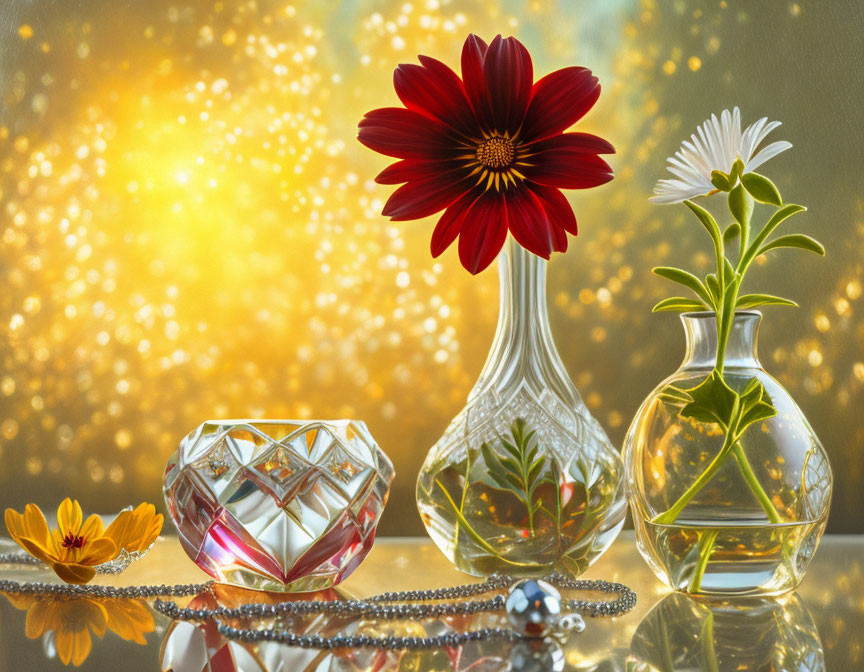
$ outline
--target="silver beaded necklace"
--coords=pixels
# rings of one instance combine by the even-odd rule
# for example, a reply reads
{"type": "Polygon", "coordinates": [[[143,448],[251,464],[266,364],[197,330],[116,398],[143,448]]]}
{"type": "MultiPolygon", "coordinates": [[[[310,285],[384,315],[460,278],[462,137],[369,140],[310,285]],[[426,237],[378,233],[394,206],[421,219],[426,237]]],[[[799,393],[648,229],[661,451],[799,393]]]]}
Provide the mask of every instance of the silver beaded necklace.
{"type": "Polygon", "coordinates": [[[272,604],[248,604],[233,608],[196,609],[180,608],[176,603],[156,600],[154,608],[170,618],[189,621],[214,621],[223,637],[246,642],[275,642],[303,648],[327,649],[342,648],[370,648],[394,650],[425,649],[460,646],[468,642],[495,639],[517,642],[524,639],[541,639],[548,636],[562,636],[572,632],[581,632],[586,628],[583,617],[618,616],[628,613],[636,604],[637,594],[625,585],[601,580],[580,580],[555,572],[542,579],[521,580],[514,577],[493,574],[485,582],[440,589],[383,593],[363,600],[306,601],[289,601],[272,604]],[[429,637],[300,635],[286,630],[237,628],[226,624],[225,620],[318,614],[368,618],[376,620],[411,620],[506,611],[510,627],[484,628],[466,632],[445,634],[429,637]],[[613,601],[563,600],[557,589],[604,592],[618,595],[613,601]],[[446,603],[426,604],[422,602],[472,598],[503,590],[509,592],[484,599],[446,603]]]}
{"type": "MultiPolygon", "coordinates": [[[[134,586],[123,587],[0,580],[0,592],[72,598],[156,598],[153,608],[169,618],[194,622],[213,621],[225,638],[247,642],[275,642],[303,648],[325,649],[346,648],[371,648],[391,650],[426,649],[461,646],[469,642],[497,639],[513,642],[540,640],[549,636],[560,637],[585,630],[584,617],[620,616],[629,612],[636,604],[637,594],[626,585],[602,580],[580,580],[561,573],[553,573],[542,579],[524,579],[496,574],[491,575],[485,582],[431,590],[388,592],[362,600],[286,601],[272,604],[252,603],[232,608],[193,609],[180,607],[174,602],[157,599],[163,597],[187,597],[210,590],[214,583],[134,586]],[[511,627],[483,628],[467,632],[442,634],[430,637],[301,635],[286,630],[237,628],[226,624],[227,620],[318,614],[386,620],[412,620],[505,611],[511,627]],[[618,596],[610,601],[563,600],[558,589],[578,591],[598,591],[618,596]],[[508,591],[493,597],[471,600],[497,591],[508,591]],[[448,603],[440,601],[453,599],[461,601],[448,603]]],[[[29,561],[20,554],[0,554],[0,563],[43,564],[29,561]]]]}

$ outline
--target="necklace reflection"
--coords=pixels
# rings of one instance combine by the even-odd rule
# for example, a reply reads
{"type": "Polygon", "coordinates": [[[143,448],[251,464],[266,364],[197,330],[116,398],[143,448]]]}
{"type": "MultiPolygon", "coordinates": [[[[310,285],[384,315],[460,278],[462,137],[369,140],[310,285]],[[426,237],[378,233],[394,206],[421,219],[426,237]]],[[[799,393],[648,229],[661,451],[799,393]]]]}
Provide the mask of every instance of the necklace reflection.
{"type": "MultiPolygon", "coordinates": [[[[566,667],[564,650],[560,642],[553,638],[520,641],[514,644],[498,640],[471,641],[459,646],[425,650],[334,649],[324,650],[297,647],[270,641],[241,641],[224,637],[213,620],[195,622],[176,620],[167,625],[160,650],[160,669],[164,672],[289,672],[382,672],[441,670],[456,672],[562,672],[566,667]]],[[[464,632],[486,627],[502,627],[508,624],[504,613],[481,613],[429,619],[421,622],[397,621],[376,621],[359,617],[319,613],[247,620],[242,627],[287,630],[297,634],[327,637],[363,635],[373,637],[432,637],[443,634],[464,632]]],[[[284,593],[270,594],[217,584],[212,589],[192,599],[188,607],[194,609],[232,608],[251,602],[283,601],[293,597],[284,593]]],[[[329,600],[350,598],[335,588],[310,595],[305,593],[304,599],[329,600]]]]}
{"type": "Polygon", "coordinates": [[[630,672],[676,672],[699,670],[709,672],[826,672],[823,649],[817,628],[802,599],[795,593],[781,598],[759,598],[731,601],[708,601],[673,592],[662,599],[642,621],[633,636],[626,669],[630,672]]]}

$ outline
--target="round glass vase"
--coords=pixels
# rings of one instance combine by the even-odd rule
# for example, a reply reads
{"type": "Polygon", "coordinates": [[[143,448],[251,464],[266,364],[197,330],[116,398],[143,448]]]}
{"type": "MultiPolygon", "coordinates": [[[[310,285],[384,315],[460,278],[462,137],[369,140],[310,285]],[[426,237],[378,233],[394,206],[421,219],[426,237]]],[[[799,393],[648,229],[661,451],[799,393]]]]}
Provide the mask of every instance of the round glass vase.
{"type": "Polygon", "coordinates": [[[466,405],[430,451],[419,474],[416,495],[421,517],[433,541],[458,569],[478,577],[497,572],[520,575],[536,575],[559,569],[579,575],[610,545],[622,527],[626,510],[621,459],[597,421],[590,415],[568,375],[553,342],[547,314],[545,290],[546,262],[509,240],[499,257],[500,307],[496,336],[484,367],[466,405]]]}
{"type": "Polygon", "coordinates": [[[796,589],[808,567],[826,526],[832,489],[832,475],[827,455],[808,421],[786,390],[763,369],[756,352],[757,333],[762,317],[758,311],[739,311],[734,316],[726,349],[722,377],[727,386],[740,395],[761,385],[761,398],[777,413],[747,425],[733,443],[721,423],[696,420],[686,409],[680,391],[691,392],[710,377],[715,368],[718,342],[716,316],[713,312],[683,313],[687,355],[678,370],[663,382],[642,402],[625,439],[624,454],[627,488],[639,551],[658,577],[671,588],[704,595],[778,595],[796,589]]]}

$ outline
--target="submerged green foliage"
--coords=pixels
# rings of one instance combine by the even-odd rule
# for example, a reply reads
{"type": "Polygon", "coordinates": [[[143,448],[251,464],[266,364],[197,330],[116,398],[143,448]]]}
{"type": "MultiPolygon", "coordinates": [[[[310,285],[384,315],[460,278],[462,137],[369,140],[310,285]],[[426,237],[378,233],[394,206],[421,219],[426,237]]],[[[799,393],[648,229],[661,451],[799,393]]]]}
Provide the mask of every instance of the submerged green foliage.
{"type": "Polygon", "coordinates": [[[527,508],[530,533],[534,533],[534,516],[543,504],[540,498],[535,499],[535,492],[543,481],[543,474],[547,459],[545,452],[541,452],[535,438],[535,430],[527,431],[526,420],[519,418],[512,423],[509,438],[499,437],[498,442],[503,450],[500,455],[486,443],[481,444],[481,451],[490,477],[498,486],[514,495],[527,508]]]}

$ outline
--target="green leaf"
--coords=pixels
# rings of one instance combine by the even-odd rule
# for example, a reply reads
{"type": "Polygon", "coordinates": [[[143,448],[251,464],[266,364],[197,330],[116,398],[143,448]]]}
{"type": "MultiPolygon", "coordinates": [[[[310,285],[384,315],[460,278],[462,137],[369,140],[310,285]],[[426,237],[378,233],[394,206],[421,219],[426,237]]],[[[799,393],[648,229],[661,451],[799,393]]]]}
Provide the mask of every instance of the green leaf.
{"type": "Polygon", "coordinates": [[[736,238],[740,234],[741,228],[738,222],[734,222],[726,228],[723,234],[723,238],[724,244],[728,244],[736,238]]]}
{"type": "Polygon", "coordinates": [[[707,289],[696,276],[684,270],[671,267],[656,267],[651,270],[654,274],[685,286],[692,290],[697,296],[707,303],[711,305],[711,297],[707,289]]]}
{"type": "Polygon", "coordinates": [[[736,278],[736,272],[734,268],[728,258],[724,257],[723,261],[726,281],[727,284],[736,278]]]}
{"type": "Polygon", "coordinates": [[[825,250],[824,246],[812,237],[802,234],[790,234],[778,238],[766,244],[757,251],[756,257],[773,249],[784,248],[797,248],[807,250],[823,256],[825,255],[825,250]]]}
{"type": "Polygon", "coordinates": [[[738,396],[725,382],[718,372],[714,371],[697,386],[686,391],[691,401],[684,406],[680,412],[683,417],[688,417],[705,423],[718,423],[726,429],[733,420],[733,414],[738,406],[735,402],[738,396]]]}
{"type": "Polygon", "coordinates": [[[481,446],[481,451],[485,463],[490,472],[494,471],[503,472],[504,466],[499,457],[491,449],[488,444],[484,442],[481,446]]]}
{"type": "Polygon", "coordinates": [[[714,170],[711,174],[710,180],[714,187],[721,191],[726,192],[730,191],[732,184],[728,175],[718,170],[714,170]]]}
{"type": "Polygon", "coordinates": [[[745,430],[751,425],[776,415],[777,413],[767,396],[764,386],[755,378],[751,379],[740,394],[730,388],[720,374],[715,370],[696,387],[686,391],[692,400],[680,410],[681,417],[689,417],[701,422],[720,424],[727,434],[731,433],[731,444],[738,440],[745,430]]]}
{"type": "Polygon", "coordinates": [[[803,212],[807,210],[805,206],[794,204],[786,204],[775,212],[771,217],[757,238],[753,243],[761,244],[777,227],[781,223],[793,215],[803,212]]]}
{"type": "Polygon", "coordinates": [[[750,221],[754,207],[754,199],[741,183],[739,184],[730,191],[728,199],[728,207],[736,222],[742,226],[746,226],[750,221]]]}
{"type": "Polygon", "coordinates": [[[722,238],[719,227],[714,219],[708,211],[689,200],[685,200],[684,204],[695,214],[718,247],[722,242],[722,238]]]}
{"type": "Polygon", "coordinates": [[[526,431],[526,421],[520,418],[513,422],[510,429],[510,440],[499,436],[497,440],[497,448],[493,449],[487,442],[482,443],[480,448],[490,479],[502,489],[512,494],[529,512],[529,518],[540,508],[532,500],[536,490],[546,476],[541,476],[548,461],[547,455],[541,452],[535,440],[535,431],[526,431]]]}
{"type": "Polygon", "coordinates": [[[517,461],[521,459],[520,451],[513,444],[502,438],[499,438],[500,443],[503,448],[517,461]]]}
{"type": "Polygon", "coordinates": [[[706,276],[706,284],[714,300],[713,305],[719,305],[722,294],[718,278],[715,273],[711,273],[706,276]]]}
{"type": "Polygon", "coordinates": [[[777,206],[782,206],[782,198],[777,188],[770,179],[760,174],[754,172],[746,173],[741,176],[741,183],[754,199],[760,202],[777,206]]]}
{"type": "Polygon", "coordinates": [[[670,297],[659,302],[652,308],[652,312],[685,312],[709,310],[709,307],[703,302],[697,300],[680,297],[670,297]]]}
{"type": "Polygon", "coordinates": [[[682,406],[694,401],[688,392],[673,385],[667,385],[658,395],[661,400],[668,404],[682,406]]]}
{"type": "Polygon", "coordinates": [[[776,211],[754,239],[744,254],[741,265],[742,268],[746,268],[752,261],[760,247],[768,237],[783,221],[796,214],[806,211],[806,207],[795,204],[787,204],[776,211]]]}
{"type": "Polygon", "coordinates": [[[737,432],[739,436],[751,425],[771,418],[777,415],[777,412],[771,403],[759,400],[750,405],[746,406],[741,415],[737,427],[737,432]]]}
{"type": "Polygon", "coordinates": [[[789,306],[798,307],[797,303],[791,300],[767,294],[746,294],[738,297],[736,309],[747,309],[765,305],[789,306]]]}
{"type": "Polygon", "coordinates": [[[733,164],[732,168],[729,173],[730,181],[734,184],[736,183],[743,173],[744,169],[744,163],[739,156],[733,164]]]}

